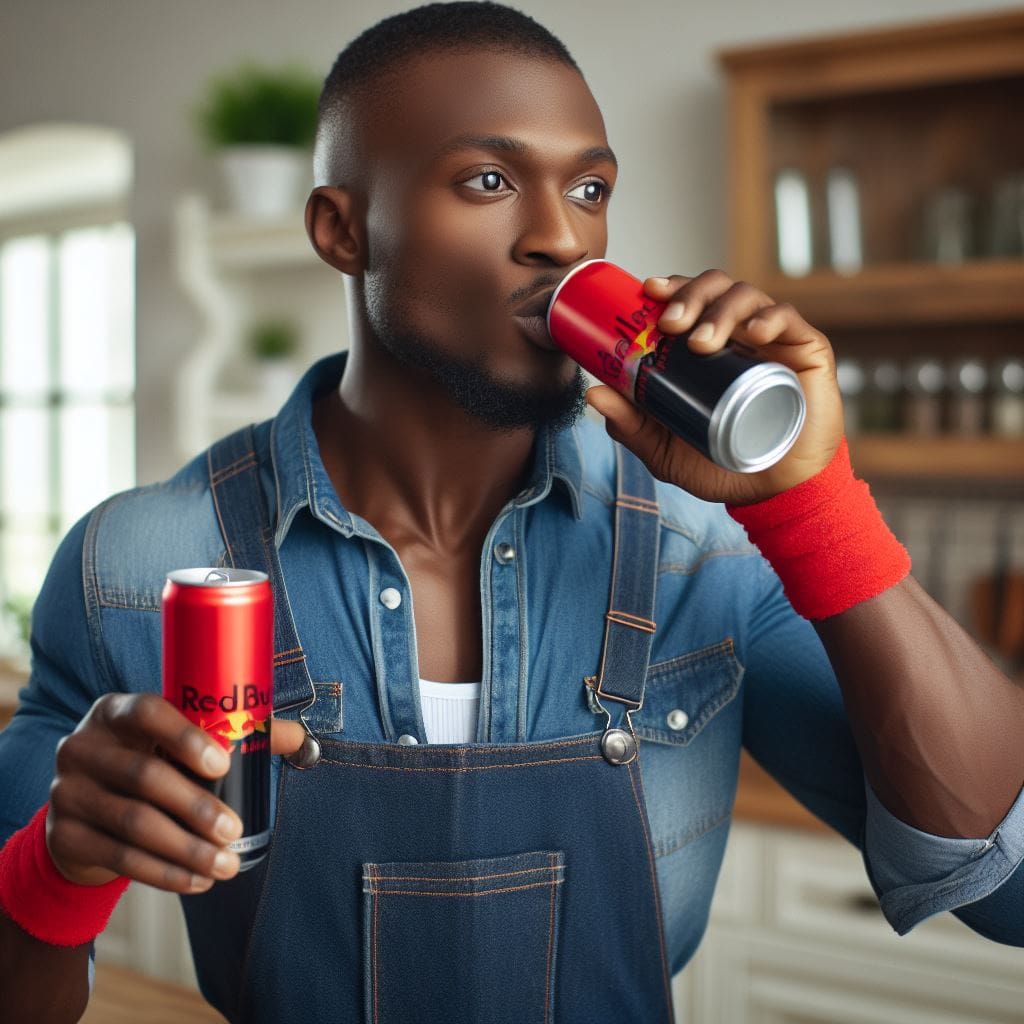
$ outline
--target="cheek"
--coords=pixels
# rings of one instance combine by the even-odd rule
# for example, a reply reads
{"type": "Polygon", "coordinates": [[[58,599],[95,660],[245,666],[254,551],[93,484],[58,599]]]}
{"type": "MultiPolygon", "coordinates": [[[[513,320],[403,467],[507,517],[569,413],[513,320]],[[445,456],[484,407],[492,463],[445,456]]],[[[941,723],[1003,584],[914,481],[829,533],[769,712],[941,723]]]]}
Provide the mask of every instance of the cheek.
{"type": "Polygon", "coordinates": [[[459,321],[469,329],[478,329],[491,322],[504,294],[503,273],[508,257],[507,232],[512,228],[510,212],[496,203],[490,208],[434,197],[429,201],[409,202],[401,211],[381,211],[368,219],[370,258],[366,280],[368,298],[371,294],[378,309],[387,303],[407,323],[425,326],[445,317],[453,329],[459,321]]]}

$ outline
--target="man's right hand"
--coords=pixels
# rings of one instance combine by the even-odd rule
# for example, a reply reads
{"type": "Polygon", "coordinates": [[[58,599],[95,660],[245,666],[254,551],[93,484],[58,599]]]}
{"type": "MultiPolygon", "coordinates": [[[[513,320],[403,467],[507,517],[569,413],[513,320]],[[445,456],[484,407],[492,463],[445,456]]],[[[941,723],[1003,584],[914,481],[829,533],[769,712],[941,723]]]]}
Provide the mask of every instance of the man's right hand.
{"type": "MultiPolygon", "coordinates": [[[[161,697],[154,694],[108,694],[98,699],[73,733],[59,743],[47,821],[47,845],[56,868],[72,882],[96,886],[122,875],[171,892],[194,893],[208,890],[215,880],[232,878],[239,870],[239,857],[225,845],[241,835],[243,825],[236,814],[212,794],[187,777],[181,767],[209,780],[227,773],[230,761],[226,750],[161,697]]],[[[301,746],[303,730],[299,723],[276,720],[271,729],[273,753],[289,753],[301,746]]]]}

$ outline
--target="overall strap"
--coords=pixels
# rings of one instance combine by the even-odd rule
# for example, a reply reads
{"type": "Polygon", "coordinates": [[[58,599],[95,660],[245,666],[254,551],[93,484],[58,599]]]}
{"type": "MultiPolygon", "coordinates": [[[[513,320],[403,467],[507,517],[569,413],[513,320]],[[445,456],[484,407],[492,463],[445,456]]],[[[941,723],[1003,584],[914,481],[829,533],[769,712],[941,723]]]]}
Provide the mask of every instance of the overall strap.
{"type": "Polygon", "coordinates": [[[274,607],[274,672],[275,710],[308,705],[314,698],[314,692],[293,619],[259,477],[259,467],[252,426],[247,426],[214,444],[207,453],[209,479],[215,509],[226,549],[227,565],[266,572],[270,580],[274,607]]]}
{"type": "Polygon", "coordinates": [[[657,577],[660,519],[653,477],[633,454],[621,446],[616,446],[617,474],[612,579],[603,650],[598,676],[587,681],[599,705],[608,716],[608,727],[602,740],[602,751],[612,764],[627,764],[636,756],[637,745],[630,715],[642,706],[647,671],[656,624],[653,619],[657,577]],[[625,716],[629,731],[612,727],[612,713],[601,704],[601,700],[616,702],[625,708],[625,716]]]}

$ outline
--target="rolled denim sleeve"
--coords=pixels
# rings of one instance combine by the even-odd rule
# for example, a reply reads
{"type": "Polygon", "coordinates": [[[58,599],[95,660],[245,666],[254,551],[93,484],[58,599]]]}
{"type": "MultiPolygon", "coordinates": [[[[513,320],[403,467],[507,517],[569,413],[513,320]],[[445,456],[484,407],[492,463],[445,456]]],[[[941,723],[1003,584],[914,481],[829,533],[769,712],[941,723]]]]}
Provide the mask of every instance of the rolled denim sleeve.
{"type": "Polygon", "coordinates": [[[980,838],[945,838],[922,832],[890,814],[865,779],[867,806],[865,833],[865,862],[872,882],[878,892],[882,911],[897,933],[904,934],[931,915],[950,910],[981,934],[1007,944],[1024,945],[1024,800],[1024,789],[992,835],[980,838]]]}
{"type": "Polygon", "coordinates": [[[75,525],[59,546],[32,612],[32,664],[28,684],[20,691],[17,712],[0,737],[0,825],[0,845],[27,823],[47,798],[54,771],[55,750],[60,740],[74,729],[97,697],[109,689],[94,656],[87,604],[86,582],[83,578],[83,554],[88,518],[75,525]]]}
{"type": "Polygon", "coordinates": [[[948,909],[981,935],[1010,945],[1024,945],[1024,793],[990,836],[973,839],[947,839],[922,832],[890,814],[867,784],[834,673],[813,627],[792,611],[772,570],[764,563],[757,604],[751,611],[751,627],[745,653],[744,702],[744,743],[753,756],[798,800],[862,850],[867,871],[888,922],[902,935],[928,917],[948,909]]]}

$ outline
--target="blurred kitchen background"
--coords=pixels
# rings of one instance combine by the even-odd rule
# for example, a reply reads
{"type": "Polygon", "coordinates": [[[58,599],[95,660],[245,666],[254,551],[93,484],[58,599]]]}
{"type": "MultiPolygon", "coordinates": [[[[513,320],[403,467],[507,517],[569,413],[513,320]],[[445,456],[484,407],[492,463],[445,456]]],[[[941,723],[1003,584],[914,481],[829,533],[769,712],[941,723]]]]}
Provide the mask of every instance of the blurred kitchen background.
{"type": "MultiPolygon", "coordinates": [[[[721,267],[796,305],[836,345],[854,460],[913,556],[917,578],[1019,679],[1024,659],[1024,6],[997,0],[863,0],[856,5],[814,0],[620,3],[524,0],[518,5],[566,40],[602,106],[622,171],[611,211],[610,257],[641,276],[721,267]]],[[[373,21],[408,6],[394,3],[249,0],[5,0],[0,12],[0,706],[9,708],[25,669],[28,613],[57,540],[78,517],[112,491],[162,478],[231,427],[271,415],[308,362],[347,343],[341,279],[317,261],[304,236],[301,207],[310,180],[307,141],[310,98],[341,46],[373,21]],[[237,143],[282,143],[256,171],[237,143]],[[243,176],[241,207],[232,198],[228,177],[243,176]]],[[[978,939],[952,919],[931,921],[901,940],[883,923],[855,851],[823,831],[748,764],[709,934],[696,960],[676,982],[679,1020],[701,1024],[1024,1022],[1024,979],[1019,952],[978,939]]],[[[101,972],[87,1022],[207,1020],[186,990],[193,978],[176,900],[135,885],[99,943],[101,972]]]]}

